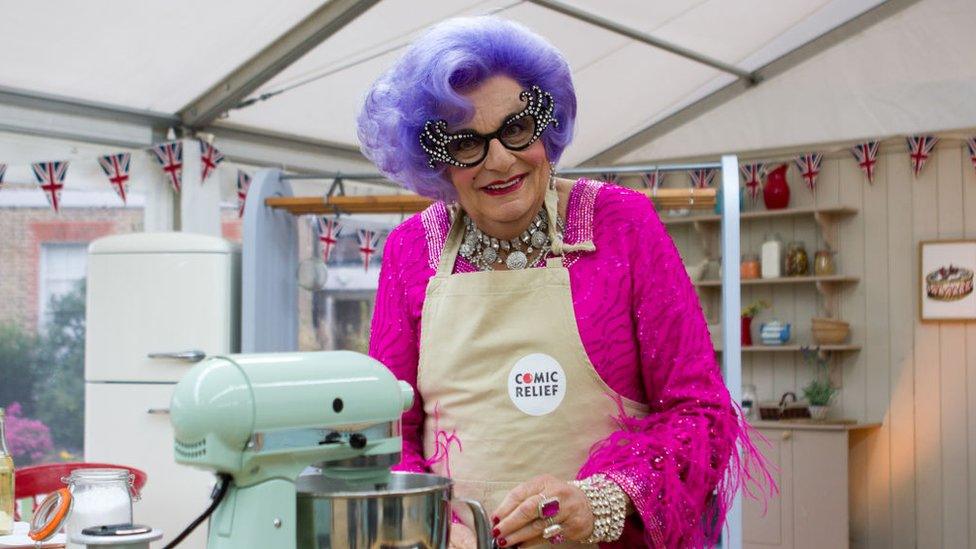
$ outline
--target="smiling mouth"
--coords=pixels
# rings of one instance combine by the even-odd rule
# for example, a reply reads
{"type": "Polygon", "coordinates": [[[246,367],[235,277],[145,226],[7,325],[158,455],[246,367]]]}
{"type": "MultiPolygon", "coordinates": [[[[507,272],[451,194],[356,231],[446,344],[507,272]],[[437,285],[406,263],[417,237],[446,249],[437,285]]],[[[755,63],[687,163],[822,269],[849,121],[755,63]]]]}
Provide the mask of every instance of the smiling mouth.
{"type": "Polygon", "coordinates": [[[523,173],[512,177],[502,182],[493,183],[482,188],[482,190],[490,194],[502,194],[515,189],[523,183],[527,174],[523,173]]]}

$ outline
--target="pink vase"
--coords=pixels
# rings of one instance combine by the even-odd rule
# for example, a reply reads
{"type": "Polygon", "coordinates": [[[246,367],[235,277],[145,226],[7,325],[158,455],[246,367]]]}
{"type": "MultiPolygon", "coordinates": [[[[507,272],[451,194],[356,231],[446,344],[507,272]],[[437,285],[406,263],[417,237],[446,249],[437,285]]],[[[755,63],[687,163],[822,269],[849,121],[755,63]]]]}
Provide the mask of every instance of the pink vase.
{"type": "Polygon", "coordinates": [[[741,345],[744,347],[752,345],[751,330],[751,325],[753,318],[746,316],[741,316],[741,345]]]}
{"type": "Polygon", "coordinates": [[[765,206],[769,210],[786,208],[788,206],[790,197],[790,191],[786,176],[788,164],[783,164],[773,169],[768,175],[763,190],[763,194],[765,206]]]}

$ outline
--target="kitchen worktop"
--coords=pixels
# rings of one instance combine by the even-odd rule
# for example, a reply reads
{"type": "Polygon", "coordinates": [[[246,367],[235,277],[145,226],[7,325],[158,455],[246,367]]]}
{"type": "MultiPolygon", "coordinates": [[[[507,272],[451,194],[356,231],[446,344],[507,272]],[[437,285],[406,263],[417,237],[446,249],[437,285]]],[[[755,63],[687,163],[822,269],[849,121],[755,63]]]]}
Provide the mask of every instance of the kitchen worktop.
{"type": "Polygon", "coordinates": [[[827,430],[834,431],[843,430],[850,431],[876,428],[881,426],[881,423],[858,423],[852,420],[836,420],[816,421],[809,419],[794,419],[790,420],[765,421],[761,420],[749,421],[750,425],[758,429],[779,429],[802,430],[827,430]]]}

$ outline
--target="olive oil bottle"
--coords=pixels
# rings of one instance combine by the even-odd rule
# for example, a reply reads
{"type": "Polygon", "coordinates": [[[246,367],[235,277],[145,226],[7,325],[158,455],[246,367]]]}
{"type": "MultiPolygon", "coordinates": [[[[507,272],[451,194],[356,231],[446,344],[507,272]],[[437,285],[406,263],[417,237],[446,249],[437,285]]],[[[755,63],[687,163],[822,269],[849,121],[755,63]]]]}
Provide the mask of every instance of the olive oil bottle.
{"type": "Polygon", "coordinates": [[[0,408],[0,535],[10,534],[13,530],[14,512],[14,465],[12,457],[8,450],[5,437],[5,417],[3,408],[0,408]]]}

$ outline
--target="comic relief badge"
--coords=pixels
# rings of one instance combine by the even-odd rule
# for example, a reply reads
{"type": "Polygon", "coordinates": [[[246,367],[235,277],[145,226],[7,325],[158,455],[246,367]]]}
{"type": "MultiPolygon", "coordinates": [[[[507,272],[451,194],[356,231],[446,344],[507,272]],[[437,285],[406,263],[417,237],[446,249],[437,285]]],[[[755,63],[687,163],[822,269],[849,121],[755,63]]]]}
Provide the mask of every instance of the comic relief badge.
{"type": "Polygon", "coordinates": [[[540,353],[534,353],[519,359],[512,368],[508,377],[508,389],[510,398],[517,408],[528,415],[537,416],[546,415],[558,408],[566,393],[566,379],[563,369],[553,356],[540,353]]]}

